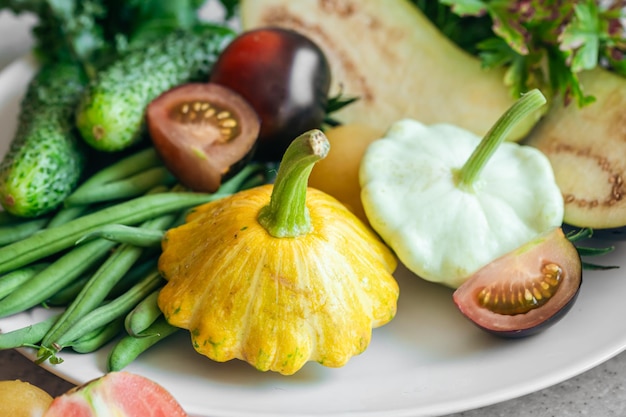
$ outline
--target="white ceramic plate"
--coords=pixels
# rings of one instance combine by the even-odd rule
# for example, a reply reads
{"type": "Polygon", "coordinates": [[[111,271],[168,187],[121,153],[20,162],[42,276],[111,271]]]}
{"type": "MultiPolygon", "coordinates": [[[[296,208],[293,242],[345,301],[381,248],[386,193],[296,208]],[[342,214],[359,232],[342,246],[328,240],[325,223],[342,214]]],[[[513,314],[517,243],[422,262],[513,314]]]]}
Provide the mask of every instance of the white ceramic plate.
{"type": "MultiPolygon", "coordinates": [[[[500,340],[478,330],[459,314],[452,303],[451,290],[419,280],[401,267],[397,274],[401,292],[397,317],[389,324],[374,331],[373,340],[368,350],[339,369],[329,369],[311,362],[295,375],[287,377],[271,373],[261,373],[243,362],[215,363],[193,352],[186,333],[180,333],[140,357],[127,369],[151,378],[169,389],[191,415],[204,417],[319,416],[412,416],[436,416],[480,407],[527,394],[560,382],[595,366],[621,352],[626,346],[626,306],[623,302],[626,285],[623,269],[586,273],[580,295],[572,310],[563,320],[541,334],[521,340],[500,340]]],[[[34,69],[29,60],[18,60],[0,75],[0,153],[5,151],[15,129],[19,103],[25,86],[34,69]]],[[[84,355],[65,353],[63,364],[47,367],[50,371],[74,383],[81,383],[104,374],[108,348],[95,353],[84,355]]],[[[50,312],[43,309],[36,310],[0,320],[0,329],[7,331],[38,321],[50,312]]],[[[620,246],[614,253],[601,259],[602,263],[626,265],[623,259],[625,248],[620,246]]],[[[24,349],[23,354],[33,358],[32,352],[24,349]]]]}

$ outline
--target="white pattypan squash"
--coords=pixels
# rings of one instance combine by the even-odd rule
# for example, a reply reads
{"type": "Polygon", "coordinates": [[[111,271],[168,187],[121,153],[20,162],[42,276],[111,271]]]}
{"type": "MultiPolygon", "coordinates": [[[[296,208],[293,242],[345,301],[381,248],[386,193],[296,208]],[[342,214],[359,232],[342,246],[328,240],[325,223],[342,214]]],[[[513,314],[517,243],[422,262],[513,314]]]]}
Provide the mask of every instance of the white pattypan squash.
{"type": "Polygon", "coordinates": [[[515,249],[544,232],[562,225],[564,206],[562,195],[555,181],[552,168],[546,156],[537,149],[511,142],[503,142],[505,134],[516,118],[521,119],[530,106],[529,101],[539,98],[535,105],[541,104],[542,94],[535,90],[537,94],[525,97],[505,115],[483,139],[470,132],[448,124],[427,126],[415,120],[406,119],[396,122],[383,138],[372,143],[364,155],[360,169],[361,196],[365,211],[372,226],[394,251],[407,268],[424,279],[457,288],[475,271],[497,258],[515,249]]]}

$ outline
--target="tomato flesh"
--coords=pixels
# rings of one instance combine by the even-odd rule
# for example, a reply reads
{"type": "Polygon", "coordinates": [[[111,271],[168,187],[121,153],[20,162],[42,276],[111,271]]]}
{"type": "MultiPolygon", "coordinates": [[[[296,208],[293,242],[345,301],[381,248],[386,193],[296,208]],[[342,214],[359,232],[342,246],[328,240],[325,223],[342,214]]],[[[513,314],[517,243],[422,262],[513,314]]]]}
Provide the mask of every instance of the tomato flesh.
{"type": "Polygon", "coordinates": [[[576,247],[567,239],[560,227],[548,232],[522,247],[495,260],[478,271],[456,290],[453,295],[454,303],[464,315],[480,328],[496,335],[507,337],[520,337],[534,334],[558,322],[572,306],[578,295],[582,281],[582,263],[576,247]]]}
{"type": "Polygon", "coordinates": [[[524,314],[536,308],[539,308],[547,303],[556,293],[563,279],[564,275],[562,267],[554,263],[545,263],[536,274],[522,281],[513,282],[501,281],[496,281],[482,288],[477,294],[477,300],[480,306],[498,314],[509,315],[524,314]]]}
{"type": "Polygon", "coordinates": [[[149,104],[146,115],[149,133],[153,143],[167,168],[173,173],[182,184],[195,191],[206,192],[215,192],[224,180],[235,174],[250,160],[253,155],[260,128],[260,121],[252,107],[237,93],[223,86],[209,83],[190,83],[169,90],[149,104]]]}
{"type": "Polygon", "coordinates": [[[298,32],[281,28],[260,28],[243,33],[233,40],[221,53],[211,72],[210,81],[226,86],[242,95],[253,107],[261,119],[261,126],[257,154],[258,159],[279,161],[291,141],[300,134],[308,130],[321,127],[325,114],[331,77],[329,64],[323,52],[313,41],[298,32]]]}

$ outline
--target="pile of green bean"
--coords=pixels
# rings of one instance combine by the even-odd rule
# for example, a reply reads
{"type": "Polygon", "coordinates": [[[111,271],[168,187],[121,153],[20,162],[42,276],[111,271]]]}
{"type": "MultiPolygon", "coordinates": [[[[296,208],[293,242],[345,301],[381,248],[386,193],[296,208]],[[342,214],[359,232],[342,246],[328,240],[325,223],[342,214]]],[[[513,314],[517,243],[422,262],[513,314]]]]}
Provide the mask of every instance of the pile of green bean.
{"type": "Polygon", "coordinates": [[[54,214],[35,219],[19,219],[0,211],[0,317],[6,317],[39,306],[54,308],[55,314],[40,322],[5,333],[0,333],[0,349],[27,347],[37,349],[38,362],[61,363],[62,359],[57,354],[66,347],[80,353],[93,352],[110,343],[114,345],[109,353],[108,370],[120,370],[151,346],[177,331],[164,318],[156,302],[158,293],[164,282],[157,268],[163,234],[168,229],[182,223],[188,211],[196,206],[266,182],[266,168],[260,165],[250,164],[223,184],[217,192],[212,194],[190,192],[181,187],[163,165],[152,147],[139,151],[97,172],[81,184],[66,200],[64,206],[54,214]]]}

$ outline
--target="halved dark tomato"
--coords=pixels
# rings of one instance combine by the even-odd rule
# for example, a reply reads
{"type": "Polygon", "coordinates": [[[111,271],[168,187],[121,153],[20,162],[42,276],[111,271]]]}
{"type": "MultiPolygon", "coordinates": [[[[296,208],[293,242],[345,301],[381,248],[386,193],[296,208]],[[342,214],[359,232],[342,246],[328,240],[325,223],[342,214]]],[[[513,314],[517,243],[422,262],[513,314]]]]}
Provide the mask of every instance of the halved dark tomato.
{"type": "Polygon", "coordinates": [[[570,309],[578,295],[582,281],[582,262],[576,247],[567,239],[561,228],[557,228],[490,263],[478,271],[454,292],[453,300],[462,313],[480,328],[497,335],[507,337],[521,337],[533,334],[557,322],[570,309]]]}
{"type": "Polygon", "coordinates": [[[224,180],[237,173],[252,158],[260,128],[260,121],[255,111],[240,95],[224,86],[208,83],[189,83],[174,88],[164,93],[149,104],[146,115],[148,128],[153,144],[167,167],[180,182],[194,191],[215,192],[224,180]]]}

